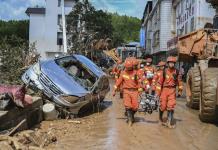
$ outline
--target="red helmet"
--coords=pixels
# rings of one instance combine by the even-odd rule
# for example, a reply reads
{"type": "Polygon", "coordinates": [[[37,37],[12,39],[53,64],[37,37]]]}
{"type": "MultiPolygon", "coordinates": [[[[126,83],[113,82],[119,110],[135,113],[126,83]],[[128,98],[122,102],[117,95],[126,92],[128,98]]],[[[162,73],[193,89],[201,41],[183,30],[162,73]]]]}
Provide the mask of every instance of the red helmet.
{"type": "Polygon", "coordinates": [[[159,67],[167,65],[166,64],[166,62],[162,61],[160,61],[157,66],[159,67]]]}
{"type": "Polygon", "coordinates": [[[126,67],[124,68],[132,68],[133,66],[133,64],[131,60],[127,59],[125,62],[124,66],[126,67]]]}
{"type": "Polygon", "coordinates": [[[172,62],[176,63],[177,59],[177,58],[173,56],[169,56],[167,59],[167,62],[172,62]]]}
{"type": "Polygon", "coordinates": [[[122,64],[122,60],[118,60],[117,63],[118,64],[122,64]]]}
{"type": "Polygon", "coordinates": [[[132,60],[133,65],[135,66],[139,64],[138,60],[136,58],[132,60]]]}
{"type": "Polygon", "coordinates": [[[152,58],[146,58],[146,63],[152,63],[152,58]]]}

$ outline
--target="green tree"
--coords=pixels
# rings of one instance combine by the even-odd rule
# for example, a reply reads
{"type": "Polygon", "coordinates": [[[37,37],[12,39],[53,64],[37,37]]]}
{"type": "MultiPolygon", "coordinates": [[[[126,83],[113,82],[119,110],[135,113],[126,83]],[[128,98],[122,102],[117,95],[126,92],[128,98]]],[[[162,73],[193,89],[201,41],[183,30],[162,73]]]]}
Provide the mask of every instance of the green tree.
{"type": "Polygon", "coordinates": [[[1,78],[0,79],[0,83],[13,83],[15,84],[20,83],[20,79],[22,71],[23,64],[24,62],[25,54],[27,54],[28,50],[28,43],[24,40],[21,38],[14,35],[13,35],[9,37],[5,37],[1,40],[0,47],[0,74],[1,78]]]}
{"type": "Polygon", "coordinates": [[[71,45],[70,52],[75,51],[78,53],[84,53],[85,50],[90,41],[94,39],[109,38],[111,37],[113,32],[113,28],[111,23],[112,21],[112,16],[107,13],[101,10],[97,10],[90,4],[88,0],[83,0],[81,1],[77,1],[75,5],[74,6],[73,10],[67,17],[67,23],[68,41],[68,45],[71,45]]]}
{"type": "Polygon", "coordinates": [[[4,39],[6,36],[9,37],[13,35],[14,35],[22,39],[27,40],[28,40],[29,36],[29,22],[27,20],[13,21],[15,20],[7,21],[0,20],[0,40],[4,39]]]}
{"type": "Polygon", "coordinates": [[[139,41],[139,32],[141,24],[141,23],[140,19],[136,18],[137,17],[132,17],[124,15],[125,16],[120,16],[120,15],[116,13],[112,13],[114,14],[111,14],[112,18],[112,23],[114,31],[113,32],[112,38],[115,46],[118,46],[123,43],[127,43],[131,41],[139,41]]]}

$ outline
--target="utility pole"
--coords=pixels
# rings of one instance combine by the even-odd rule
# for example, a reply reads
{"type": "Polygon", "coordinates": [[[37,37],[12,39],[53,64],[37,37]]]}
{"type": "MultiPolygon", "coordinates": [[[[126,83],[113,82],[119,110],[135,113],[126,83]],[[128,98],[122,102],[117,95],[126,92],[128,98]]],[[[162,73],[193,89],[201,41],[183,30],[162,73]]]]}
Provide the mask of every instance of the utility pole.
{"type": "Polygon", "coordinates": [[[66,26],[65,13],[64,0],[61,0],[62,8],[62,21],[63,35],[63,44],[64,52],[66,55],[67,51],[67,46],[66,31],[66,26]]]}

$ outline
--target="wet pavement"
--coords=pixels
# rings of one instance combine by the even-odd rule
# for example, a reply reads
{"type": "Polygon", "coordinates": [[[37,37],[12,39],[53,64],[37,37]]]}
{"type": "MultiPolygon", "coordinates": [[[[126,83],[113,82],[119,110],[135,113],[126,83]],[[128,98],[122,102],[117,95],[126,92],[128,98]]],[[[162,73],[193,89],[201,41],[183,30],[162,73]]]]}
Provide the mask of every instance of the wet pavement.
{"type": "Polygon", "coordinates": [[[104,103],[105,109],[99,113],[95,113],[83,118],[77,119],[82,122],[79,124],[70,123],[66,120],[62,120],[53,122],[43,122],[41,125],[41,129],[46,130],[54,130],[58,138],[58,142],[48,147],[48,149],[62,149],[70,150],[74,149],[89,150],[144,150],[148,149],[150,150],[154,149],[155,150],[159,149],[164,150],[174,150],[172,149],[181,150],[218,150],[218,126],[211,124],[207,124],[200,122],[198,115],[198,111],[189,109],[185,105],[185,99],[178,99],[175,115],[177,126],[175,129],[169,129],[160,125],[158,122],[158,114],[156,111],[151,115],[146,115],[138,113],[136,115],[136,122],[131,128],[125,123],[124,110],[122,104],[122,100],[117,96],[113,98],[110,93],[109,93],[104,103]]]}

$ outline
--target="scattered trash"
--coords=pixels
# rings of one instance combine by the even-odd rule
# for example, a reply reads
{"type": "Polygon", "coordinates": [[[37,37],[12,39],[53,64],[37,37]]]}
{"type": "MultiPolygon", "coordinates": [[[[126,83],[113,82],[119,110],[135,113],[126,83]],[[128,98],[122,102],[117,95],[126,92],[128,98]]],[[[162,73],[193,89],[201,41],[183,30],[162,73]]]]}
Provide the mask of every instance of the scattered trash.
{"type": "Polygon", "coordinates": [[[29,96],[24,95],[26,94],[25,87],[24,85],[0,85],[0,94],[8,94],[13,96],[13,101],[16,105],[16,106],[24,108],[24,107],[28,107],[27,106],[32,104],[32,98],[29,96]]]}
{"type": "Polygon", "coordinates": [[[42,150],[45,147],[52,143],[55,143],[57,140],[56,136],[54,135],[52,131],[44,132],[30,130],[26,130],[26,131],[21,132],[16,135],[13,137],[6,135],[0,135],[0,143],[1,149],[14,150],[12,149],[21,150],[40,150],[38,149],[42,150]]]}
{"type": "Polygon", "coordinates": [[[48,103],[42,106],[44,107],[41,109],[43,109],[44,119],[48,121],[55,120],[58,118],[58,114],[56,110],[54,105],[52,103],[48,103]]]}

